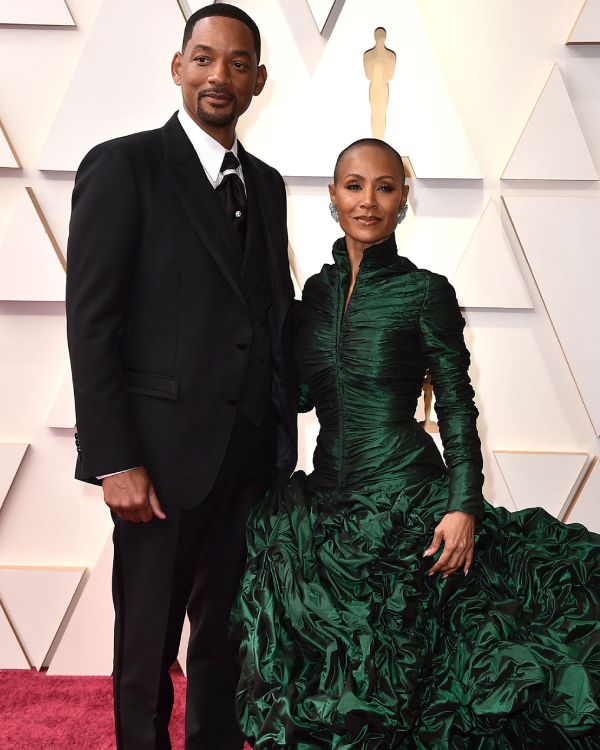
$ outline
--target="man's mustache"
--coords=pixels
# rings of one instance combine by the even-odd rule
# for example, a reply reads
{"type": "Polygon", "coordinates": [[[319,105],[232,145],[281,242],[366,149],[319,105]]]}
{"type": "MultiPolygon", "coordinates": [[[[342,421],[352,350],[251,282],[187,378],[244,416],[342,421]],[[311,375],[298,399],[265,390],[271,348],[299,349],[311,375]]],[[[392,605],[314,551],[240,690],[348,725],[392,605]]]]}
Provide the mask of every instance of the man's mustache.
{"type": "Polygon", "coordinates": [[[198,101],[205,96],[213,94],[216,94],[224,96],[230,100],[234,101],[236,97],[230,93],[230,92],[223,88],[215,87],[217,88],[212,88],[203,90],[198,93],[198,101]]]}

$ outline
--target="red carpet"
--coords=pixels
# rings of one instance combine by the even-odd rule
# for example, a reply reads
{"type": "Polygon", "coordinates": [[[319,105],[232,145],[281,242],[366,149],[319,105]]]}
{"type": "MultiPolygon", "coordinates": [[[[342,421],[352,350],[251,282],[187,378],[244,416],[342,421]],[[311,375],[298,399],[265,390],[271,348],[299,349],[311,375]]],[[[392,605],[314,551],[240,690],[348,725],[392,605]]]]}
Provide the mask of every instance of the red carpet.
{"type": "MultiPolygon", "coordinates": [[[[112,686],[110,677],[65,677],[51,676],[31,670],[2,670],[0,674],[0,747],[5,750],[115,750],[114,727],[112,712],[112,686]]],[[[173,750],[184,750],[184,720],[185,678],[180,671],[173,671],[172,675],[175,689],[175,704],[171,725],[171,737],[173,750]]]]}

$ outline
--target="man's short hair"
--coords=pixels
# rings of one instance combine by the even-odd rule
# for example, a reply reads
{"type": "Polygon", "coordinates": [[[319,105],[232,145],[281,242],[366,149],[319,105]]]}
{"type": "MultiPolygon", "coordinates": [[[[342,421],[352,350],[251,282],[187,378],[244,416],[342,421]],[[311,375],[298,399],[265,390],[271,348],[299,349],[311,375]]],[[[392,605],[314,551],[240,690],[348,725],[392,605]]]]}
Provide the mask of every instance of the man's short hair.
{"type": "Polygon", "coordinates": [[[191,37],[196,23],[203,18],[216,16],[236,19],[245,25],[251,30],[254,40],[254,46],[257,57],[257,61],[260,62],[261,50],[261,38],[259,30],[256,24],[249,15],[239,8],[235,6],[225,3],[219,3],[203,7],[191,15],[186,24],[183,37],[182,46],[182,52],[184,52],[185,48],[191,37]]]}

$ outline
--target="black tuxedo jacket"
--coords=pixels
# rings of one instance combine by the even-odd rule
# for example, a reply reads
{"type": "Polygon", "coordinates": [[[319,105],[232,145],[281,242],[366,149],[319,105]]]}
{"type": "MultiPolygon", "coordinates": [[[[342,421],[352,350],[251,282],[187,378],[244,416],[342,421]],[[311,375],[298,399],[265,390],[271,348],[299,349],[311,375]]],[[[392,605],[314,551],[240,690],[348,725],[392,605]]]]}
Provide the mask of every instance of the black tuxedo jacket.
{"type": "MultiPolygon", "coordinates": [[[[230,438],[246,370],[253,332],[239,276],[239,247],[231,223],[226,219],[196,153],[175,115],[163,128],[117,139],[97,146],[85,157],[78,171],[74,190],[68,249],[67,292],[67,323],[77,417],[78,445],[77,478],[96,483],[94,477],[145,465],[163,505],[185,508],[199,504],[212,488],[230,438]]],[[[269,311],[273,367],[272,399],[277,418],[277,459],[273,486],[281,484],[291,474],[297,459],[297,376],[293,356],[292,307],[293,290],[287,257],[286,194],[280,173],[244,151],[240,144],[239,155],[247,185],[257,198],[266,242],[274,301],[269,311]]]]}

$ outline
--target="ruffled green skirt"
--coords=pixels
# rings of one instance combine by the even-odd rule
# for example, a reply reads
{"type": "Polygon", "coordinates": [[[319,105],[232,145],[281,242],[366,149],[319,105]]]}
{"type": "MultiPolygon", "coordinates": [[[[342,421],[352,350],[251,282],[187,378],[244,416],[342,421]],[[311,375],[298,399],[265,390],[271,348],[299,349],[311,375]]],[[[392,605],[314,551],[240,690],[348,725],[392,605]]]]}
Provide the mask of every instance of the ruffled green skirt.
{"type": "Polygon", "coordinates": [[[422,556],[443,513],[448,491],[446,477],[380,488],[365,495],[348,492],[340,496],[306,490],[306,476],[300,471],[280,491],[266,497],[255,509],[248,525],[248,562],[232,617],[232,638],[240,650],[241,677],[237,697],[239,721],[254,750],[277,748],[344,750],[499,750],[600,748],[600,710],[597,698],[600,681],[600,538],[579,525],[563,525],[540,508],[514,513],[488,506],[477,531],[475,561],[467,578],[460,572],[447,578],[426,575],[434,561],[422,556]]]}

